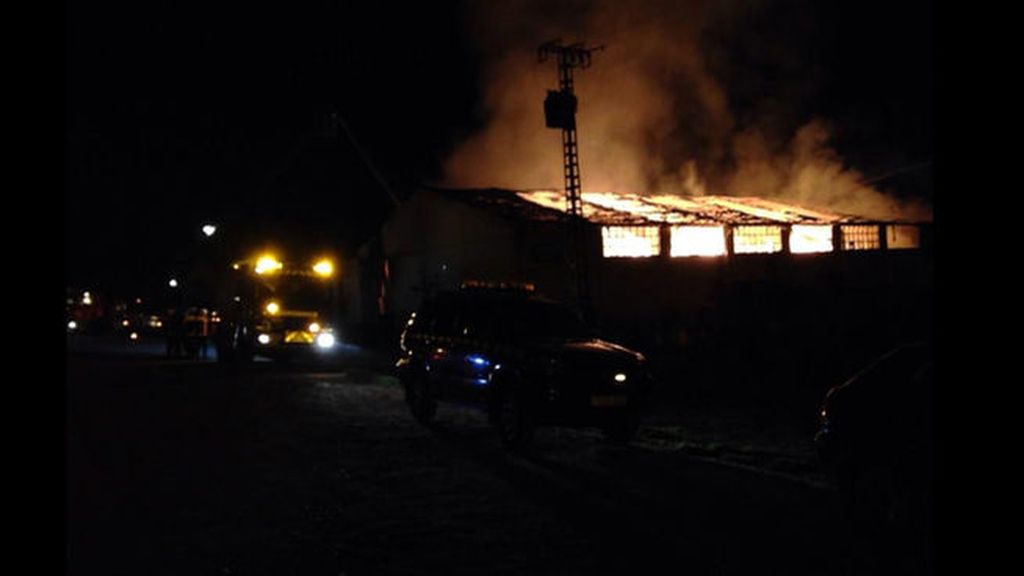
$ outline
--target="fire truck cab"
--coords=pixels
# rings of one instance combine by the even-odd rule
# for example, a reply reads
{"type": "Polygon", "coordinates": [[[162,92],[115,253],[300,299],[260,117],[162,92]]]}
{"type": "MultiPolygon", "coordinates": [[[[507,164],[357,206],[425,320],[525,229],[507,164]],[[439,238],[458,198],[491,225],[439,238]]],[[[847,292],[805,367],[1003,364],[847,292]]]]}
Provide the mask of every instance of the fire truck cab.
{"type": "Polygon", "coordinates": [[[321,258],[311,262],[285,263],[268,253],[255,259],[234,263],[219,315],[214,325],[214,339],[219,360],[225,362],[250,360],[257,355],[280,360],[294,359],[303,356],[320,356],[333,350],[336,344],[336,335],[333,323],[336,306],[336,289],[333,263],[329,259],[321,258]]]}

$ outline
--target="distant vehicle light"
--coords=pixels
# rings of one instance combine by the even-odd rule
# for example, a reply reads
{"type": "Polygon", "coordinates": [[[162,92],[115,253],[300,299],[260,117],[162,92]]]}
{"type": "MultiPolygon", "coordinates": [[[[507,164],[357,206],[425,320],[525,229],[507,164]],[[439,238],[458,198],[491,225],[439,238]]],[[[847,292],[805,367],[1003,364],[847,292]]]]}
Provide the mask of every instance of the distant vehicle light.
{"type": "Polygon", "coordinates": [[[272,315],[277,315],[280,311],[280,305],[276,302],[271,301],[267,304],[265,308],[268,313],[272,315]]]}
{"type": "Polygon", "coordinates": [[[176,279],[172,278],[171,278],[168,283],[169,286],[173,288],[177,287],[178,286],[178,282],[176,279]]]}
{"type": "Polygon", "coordinates": [[[326,259],[321,259],[313,265],[313,269],[316,274],[322,277],[329,277],[333,274],[334,268],[333,264],[330,260],[326,259]]]}
{"type": "Polygon", "coordinates": [[[627,379],[627,378],[626,374],[622,373],[616,373],[614,376],[614,380],[619,383],[624,383],[627,379]]]}
{"type": "Polygon", "coordinates": [[[129,337],[133,341],[138,339],[138,333],[136,332],[132,332],[129,337]]]}
{"type": "Polygon", "coordinates": [[[210,237],[216,232],[217,228],[215,225],[209,224],[205,224],[207,225],[202,226],[202,232],[208,237],[210,237]]]}
{"type": "Polygon", "coordinates": [[[77,329],[78,326],[76,321],[74,320],[69,320],[67,324],[67,328],[72,331],[77,329]]]}
{"type": "Polygon", "coordinates": [[[83,293],[82,300],[82,304],[87,306],[93,304],[93,301],[90,292],[86,291],[83,293]]]}
{"type": "Polygon", "coordinates": [[[270,336],[269,335],[264,333],[265,334],[259,334],[257,338],[257,339],[259,343],[264,345],[269,344],[270,340],[270,336]]]}
{"type": "Polygon", "coordinates": [[[254,270],[256,274],[261,274],[273,273],[279,271],[283,268],[283,263],[278,260],[273,255],[267,254],[262,256],[258,259],[254,270]]]}
{"type": "Polygon", "coordinates": [[[317,333],[321,330],[321,326],[317,323],[313,321],[308,327],[309,332],[316,334],[317,333]]]}
{"type": "Polygon", "coordinates": [[[327,349],[333,347],[335,343],[335,338],[333,334],[325,332],[319,334],[316,338],[316,343],[319,348],[323,349],[327,349]]]}
{"type": "Polygon", "coordinates": [[[128,327],[130,323],[129,320],[125,319],[126,320],[122,320],[121,325],[125,327],[128,327]]]}

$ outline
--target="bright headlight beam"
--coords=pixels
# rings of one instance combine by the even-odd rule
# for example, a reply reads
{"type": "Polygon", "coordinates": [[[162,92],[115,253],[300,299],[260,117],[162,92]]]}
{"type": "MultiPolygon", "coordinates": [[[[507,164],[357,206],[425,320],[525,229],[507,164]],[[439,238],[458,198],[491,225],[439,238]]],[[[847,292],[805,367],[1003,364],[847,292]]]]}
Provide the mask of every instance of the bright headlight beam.
{"type": "Polygon", "coordinates": [[[324,349],[333,347],[335,343],[335,339],[333,335],[325,332],[318,335],[316,339],[316,343],[319,348],[324,349]]]}

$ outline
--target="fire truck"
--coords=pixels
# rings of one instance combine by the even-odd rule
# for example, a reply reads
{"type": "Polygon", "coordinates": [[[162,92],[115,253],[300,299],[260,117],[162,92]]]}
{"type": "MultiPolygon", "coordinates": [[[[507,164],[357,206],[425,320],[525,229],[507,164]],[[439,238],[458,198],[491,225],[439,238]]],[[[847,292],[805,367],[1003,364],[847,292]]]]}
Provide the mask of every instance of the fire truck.
{"type": "Polygon", "coordinates": [[[221,304],[213,321],[213,337],[219,361],[226,362],[248,361],[257,355],[273,359],[282,360],[321,356],[335,349],[337,337],[333,323],[337,310],[337,289],[334,264],[331,258],[321,257],[305,261],[284,262],[273,253],[264,253],[254,258],[231,263],[231,272],[219,291],[221,304]]]}

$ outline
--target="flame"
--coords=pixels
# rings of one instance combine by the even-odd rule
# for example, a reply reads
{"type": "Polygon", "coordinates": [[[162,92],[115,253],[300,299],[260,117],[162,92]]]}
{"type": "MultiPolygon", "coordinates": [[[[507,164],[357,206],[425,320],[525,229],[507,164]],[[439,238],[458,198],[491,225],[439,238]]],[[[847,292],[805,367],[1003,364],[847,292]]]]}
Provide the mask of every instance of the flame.
{"type": "MultiPolygon", "coordinates": [[[[789,252],[795,254],[832,252],[838,244],[842,250],[877,250],[883,247],[882,228],[887,249],[911,249],[920,247],[920,227],[914,224],[897,223],[882,225],[854,216],[831,213],[753,197],[698,196],[692,197],[585,192],[581,196],[584,218],[602,226],[603,254],[607,257],[652,257],[666,252],[672,257],[729,255],[728,244],[732,242],[732,254],[776,253],[784,251],[784,235],[789,231],[789,252]],[[669,247],[662,247],[659,228],[668,226],[669,230],[669,247]]],[[[521,199],[561,212],[565,211],[565,197],[560,191],[543,190],[516,192],[521,199]]]]}
{"type": "Polygon", "coordinates": [[[635,227],[619,226],[603,226],[602,231],[602,240],[603,256],[608,257],[644,257],[657,256],[660,252],[660,238],[659,229],[654,226],[639,226],[635,227]]]}
{"type": "Polygon", "coordinates": [[[603,193],[585,193],[580,196],[584,203],[619,212],[641,217],[647,220],[655,222],[674,222],[683,221],[679,214],[667,211],[660,207],[644,201],[638,196],[603,193]]]}
{"type": "Polygon", "coordinates": [[[671,246],[670,255],[674,257],[685,256],[720,256],[726,254],[726,248],[724,226],[673,226],[671,230],[671,246]]]}
{"type": "Polygon", "coordinates": [[[738,226],[733,229],[733,240],[734,252],[738,254],[751,253],[774,253],[782,251],[782,226],[738,226]]]}
{"type": "Polygon", "coordinates": [[[833,250],[833,233],[832,226],[820,225],[793,225],[790,234],[790,253],[807,253],[830,252],[833,250]]]}

